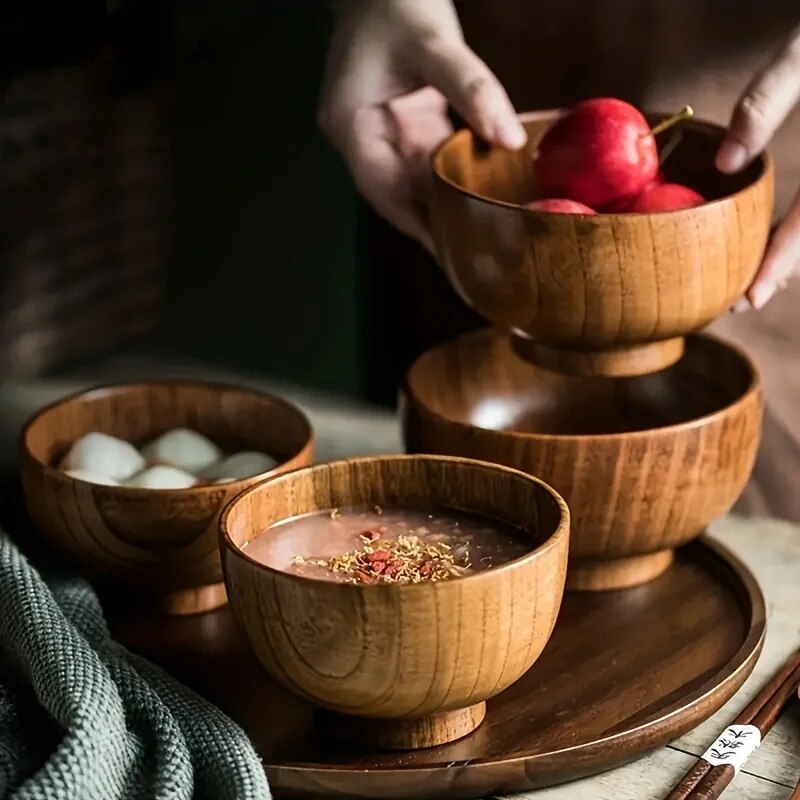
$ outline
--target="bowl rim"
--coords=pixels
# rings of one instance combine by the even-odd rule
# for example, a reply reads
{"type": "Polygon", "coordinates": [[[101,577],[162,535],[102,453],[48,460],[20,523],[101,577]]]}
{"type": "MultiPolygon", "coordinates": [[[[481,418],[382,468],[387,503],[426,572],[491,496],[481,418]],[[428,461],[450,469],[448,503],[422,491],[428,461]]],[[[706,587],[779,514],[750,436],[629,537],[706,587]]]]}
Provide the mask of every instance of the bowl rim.
{"type": "Polygon", "coordinates": [[[28,459],[34,462],[52,479],[89,487],[96,492],[169,498],[177,496],[186,497],[193,494],[235,490],[237,493],[251,484],[287,471],[287,465],[305,457],[311,458],[314,441],[314,430],[305,412],[293,403],[273,393],[222,381],[181,379],[153,379],[101,384],[72,392],[52,402],[32,413],[23,426],[19,435],[19,451],[28,459]],[[270,401],[296,417],[305,429],[303,445],[287,458],[267,472],[227,482],[198,485],[182,488],[158,489],[134,486],[98,484],[70,476],[64,471],[45,462],[33,453],[29,445],[30,432],[43,416],[55,409],[96,394],[123,393],[142,387],[174,387],[197,388],[215,391],[236,391],[270,401]]]}
{"type": "Polygon", "coordinates": [[[417,358],[408,369],[402,387],[409,398],[429,416],[446,424],[495,436],[526,440],[597,441],[607,441],[639,439],[662,435],[674,435],[708,425],[727,414],[736,407],[749,402],[751,398],[762,393],[762,381],[754,360],[740,347],[713,334],[696,332],[688,335],[686,339],[709,340],[715,344],[729,349],[743,362],[750,372],[750,380],[746,390],[731,402],[712,412],[687,421],[658,427],[626,432],[606,433],[584,433],[566,434],[507,430],[487,428],[448,417],[431,408],[416,391],[411,392],[411,375],[422,361],[434,352],[444,350],[455,343],[482,337],[503,338],[502,332],[492,328],[484,327],[460,335],[428,349],[417,358]]]}
{"type": "MultiPolygon", "coordinates": [[[[752,163],[758,163],[761,168],[759,174],[754,180],[735,192],[705,202],[697,206],[688,208],[649,212],[597,212],[593,214],[568,214],[528,208],[523,205],[497,199],[468,190],[445,175],[441,165],[442,154],[458,137],[470,137],[474,140],[478,137],[470,127],[462,127],[450,134],[435,148],[430,157],[430,164],[434,179],[467,197],[494,206],[520,211],[533,217],[540,216],[566,218],[577,218],[590,224],[602,224],[599,220],[651,217],[659,218],[681,213],[694,212],[728,202],[754,190],[774,172],[774,162],[768,151],[764,150],[756,156],[752,163]]],[[[526,111],[516,114],[521,123],[544,118],[557,119],[568,111],[570,107],[561,107],[526,111]]],[[[718,124],[701,118],[693,117],[682,124],[717,132],[725,132],[725,128],[718,124]]],[[[670,115],[661,112],[641,111],[646,116],[665,117],[670,115]]]]}
{"type": "MultiPolygon", "coordinates": [[[[386,454],[342,459],[314,464],[272,476],[246,488],[226,503],[219,518],[219,542],[221,551],[226,551],[236,558],[241,558],[261,571],[310,586],[333,585],[344,591],[418,591],[432,586],[437,587],[458,584],[464,581],[488,580],[496,575],[518,569],[540,558],[561,545],[564,538],[569,539],[571,519],[568,505],[559,492],[542,479],[521,470],[482,460],[463,457],[431,454],[386,454]],[[249,556],[244,548],[237,545],[231,537],[228,521],[237,506],[248,494],[257,492],[274,483],[296,477],[298,473],[325,469],[333,466],[380,461],[416,461],[442,462],[502,472],[538,486],[554,501],[559,511],[559,523],[545,540],[519,557],[503,563],[494,568],[451,580],[432,583],[404,584],[393,583],[364,585],[342,582],[334,582],[295,574],[268,565],[249,556]]],[[[227,580],[227,567],[224,556],[222,560],[223,573],[227,580]]]]}

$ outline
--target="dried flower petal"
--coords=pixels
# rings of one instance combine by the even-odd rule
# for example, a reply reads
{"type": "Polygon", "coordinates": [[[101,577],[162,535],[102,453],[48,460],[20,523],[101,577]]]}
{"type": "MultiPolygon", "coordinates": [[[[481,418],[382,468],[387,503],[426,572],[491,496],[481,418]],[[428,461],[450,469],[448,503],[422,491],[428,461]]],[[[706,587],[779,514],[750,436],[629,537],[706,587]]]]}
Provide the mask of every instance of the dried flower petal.
{"type": "MultiPolygon", "coordinates": [[[[326,560],[321,559],[292,562],[314,564],[327,569],[332,573],[343,575],[350,583],[369,584],[378,582],[404,584],[443,580],[462,576],[470,571],[469,555],[466,543],[459,543],[454,552],[451,546],[442,541],[421,538],[415,533],[400,535],[394,540],[382,539],[380,531],[366,530],[360,534],[361,548],[326,560]]],[[[382,531],[389,530],[383,526],[382,531]]]]}

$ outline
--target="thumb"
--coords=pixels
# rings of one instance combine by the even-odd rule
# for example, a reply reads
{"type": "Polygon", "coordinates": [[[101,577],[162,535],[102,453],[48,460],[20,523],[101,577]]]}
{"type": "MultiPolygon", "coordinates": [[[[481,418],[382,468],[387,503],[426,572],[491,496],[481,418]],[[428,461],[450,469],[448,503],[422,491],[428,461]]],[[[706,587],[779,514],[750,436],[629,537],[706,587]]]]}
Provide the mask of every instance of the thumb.
{"type": "Polygon", "coordinates": [[[483,139],[511,149],[520,149],[527,142],[527,135],[504,88],[484,62],[462,41],[456,40],[450,41],[432,37],[420,43],[420,50],[415,56],[419,77],[441,91],[451,105],[483,139]]]}
{"type": "Polygon", "coordinates": [[[729,129],[716,158],[716,166],[723,172],[729,173],[741,170],[762,152],[800,97],[800,39],[796,35],[785,49],[775,58],[769,66],[752,81],[734,111],[729,129]]]}

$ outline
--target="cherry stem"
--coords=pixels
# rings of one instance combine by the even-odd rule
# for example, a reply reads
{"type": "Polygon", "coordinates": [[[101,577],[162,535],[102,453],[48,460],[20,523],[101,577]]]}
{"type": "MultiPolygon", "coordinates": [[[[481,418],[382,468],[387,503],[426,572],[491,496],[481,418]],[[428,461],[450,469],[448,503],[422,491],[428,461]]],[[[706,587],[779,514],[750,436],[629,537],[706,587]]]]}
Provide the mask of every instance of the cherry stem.
{"type": "Polygon", "coordinates": [[[694,112],[691,106],[687,105],[677,113],[660,122],[651,129],[650,135],[655,136],[672,126],[681,121],[689,119],[693,116],[694,112]]]}
{"type": "Polygon", "coordinates": [[[680,131],[676,131],[668,142],[661,151],[659,162],[659,166],[663,166],[665,162],[674,151],[682,139],[684,134],[680,131]]]}

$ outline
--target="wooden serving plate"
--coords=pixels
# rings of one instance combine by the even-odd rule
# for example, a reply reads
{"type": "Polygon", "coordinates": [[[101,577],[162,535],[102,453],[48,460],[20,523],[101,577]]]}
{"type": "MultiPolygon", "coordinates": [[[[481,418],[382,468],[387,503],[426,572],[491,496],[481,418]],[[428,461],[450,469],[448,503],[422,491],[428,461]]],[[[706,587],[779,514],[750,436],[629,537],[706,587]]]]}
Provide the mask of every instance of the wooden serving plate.
{"type": "Polygon", "coordinates": [[[111,617],[116,635],[131,648],[149,656],[218,705],[246,729],[263,760],[273,791],[278,797],[345,798],[467,798],[534,789],[608,769],[680,736],[719,709],[745,681],[756,663],[765,635],[765,602],[757,584],[747,568],[719,544],[702,539],[679,550],[674,565],[653,582],[622,591],[567,594],[553,636],[538,661],[516,684],[488,702],[487,720],[471,735],[451,744],[414,752],[374,753],[348,751],[319,735],[312,706],[276,686],[247,650],[226,607],[197,617],[148,619],[111,617]]]}

